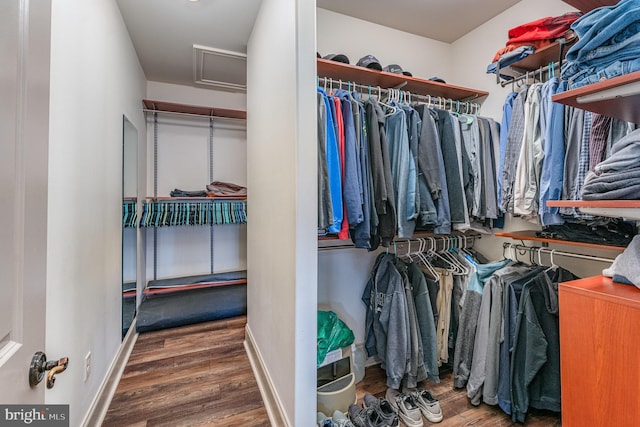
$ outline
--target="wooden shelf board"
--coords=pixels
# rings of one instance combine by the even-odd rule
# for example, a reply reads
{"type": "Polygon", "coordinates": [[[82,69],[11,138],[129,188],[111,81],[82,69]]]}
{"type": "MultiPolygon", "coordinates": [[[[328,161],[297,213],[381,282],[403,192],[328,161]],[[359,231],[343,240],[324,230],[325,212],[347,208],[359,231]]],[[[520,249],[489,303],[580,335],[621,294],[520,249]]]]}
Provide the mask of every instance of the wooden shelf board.
{"type": "Polygon", "coordinates": [[[225,201],[245,201],[247,197],[236,197],[232,198],[226,197],[154,197],[156,198],[151,197],[146,200],[147,203],[152,202],[180,202],[184,201],[203,202],[209,202],[218,201],[216,202],[225,201]]]}
{"type": "Polygon", "coordinates": [[[210,117],[217,117],[239,119],[246,119],[246,111],[220,108],[207,107],[181,104],[169,102],[149,100],[144,99],[143,102],[144,107],[149,110],[161,112],[179,113],[205,116],[210,117]]]}
{"type": "Polygon", "coordinates": [[[350,81],[363,85],[370,85],[373,93],[379,87],[384,89],[397,87],[404,84],[401,89],[415,94],[436,96],[455,100],[468,101],[487,96],[488,92],[438,82],[404,75],[374,70],[358,66],[317,58],[317,76],[335,79],[336,88],[341,80],[345,84],[350,81]]]}
{"type": "Polygon", "coordinates": [[[640,93],[627,96],[595,101],[584,103],[578,102],[578,98],[587,95],[596,94],[605,90],[621,87],[630,84],[640,82],[640,70],[632,73],[627,74],[581,87],[560,93],[552,96],[552,101],[575,107],[633,123],[640,123],[640,93]]]}
{"type": "MultiPolygon", "coordinates": [[[[537,50],[532,54],[515,63],[509,65],[508,67],[518,70],[527,71],[533,71],[537,70],[541,67],[548,65],[549,63],[558,61],[560,57],[560,42],[555,42],[537,50]]],[[[572,44],[577,38],[571,37],[566,42],[566,44],[572,44]]],[[[569,47],[565,46],[563,53],[563,57],[569,47]]]]}
{"type": "Polygon", "coordinates": [[[640,309],[640,289],[632,285],[623,284],[614,282],[611,278],[600,275],[562,283],[559,284],[559,290],[562,291],[585,295],[590,295],[597,296],[603,299],[616,303],[620,303],[640,309]]]}
{"type": "Polygon", "coordinates": [[[493,234],[498,237],[510,238],[513,239],[527,241],[534,241],[555,244],[589,248],[595,249],[623,251],[626,248],[623,246],[609,245],[581,242],[547,238],[536,236],[536,230],[524,230],[526,231],[508,232],[498,232],[493,234]]]}
{"type": "Polygon", "coordinates": [[[611,6],[617,4],[619,0],[562,0],[566,3],[585,13],[590,11],[596,8],[604,6],[611,6]]]}
{"type": "Polygon", "coordinates": [[[546,202],[548,207],[574,207],[581,208],[585,207],[600,208],[617,208],[621,209],[634,208],[640,208],[640,200],[550,200],[546,202]]]}
{"type": "Polygon", "coordinates": [[[155,287],[151,288],[147,287],[142,291],[142,295],[145,296],[150,295],[167,294],[198,289],[231,286],[242,284],[247,284],[247,279],[238,279],[236,280],[230,280],[222,282],[203,282],[195,284],[184,284],[179,286],[167,287],[155,287]]]}
{"type": "Polygon", "coordinates": [[[583,213],[597,216],[616,217],[620,217],[632,220],[640,220],[640,200],[581,200],[577,201],[565,200],[556,200],[554,201],[547,201],[547,207],[570,207],[577,208],[583,213]]]}

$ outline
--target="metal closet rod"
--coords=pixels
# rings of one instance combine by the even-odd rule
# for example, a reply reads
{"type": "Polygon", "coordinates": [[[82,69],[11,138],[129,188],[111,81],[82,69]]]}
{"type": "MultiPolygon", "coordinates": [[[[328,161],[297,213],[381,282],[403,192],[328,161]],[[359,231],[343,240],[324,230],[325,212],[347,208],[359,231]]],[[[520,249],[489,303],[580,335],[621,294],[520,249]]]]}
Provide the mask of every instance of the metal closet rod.
{"type": "Polygon", "coordinates": [[[600,257],[589,255],[580,254],[541,247],[533,246],[527,246],[505,242],[503,245],[503,252],[507,249],[512,249],[516,251],[520,251],[537,252],[542,254],[546,254],[552,257],[556,255],[587,260],[603,262],[608,263],[612,263],[614,259],[600,257]]]}
{"type": "MultiPolygon", "coordinates": [[[[434,242],[436,252],[440,252],[454,247],[463,248],[471,248],[476,239],[480,239],[482,235],[467,235],[462,234],[458,235],[436,236],[415,237],[408,239],[397,239],[391,242],[387,250],[396,254],[398,250],[403,251],[408,244],[411,249],[417,249],[421,243],[426,241],[428,243],[424,246],[425,251],[429,249],[434,249],[433,245],[429,245],[430,241],[434,242]],[[436,246],[441,243],[442,249],[436,246]]],[[[355,245],[348,241],[339,241],[344,243],[322,246],[318,246],[318,250],[351,249],[355,249],[355,245]]],[[[328,242],[332,240],[321,240],[319,242],[328,242]]],[[[380,249],[386,249],[381,246],[380,249]]],[[[415,253],[416,251],[410,252],[415,253]]]]}
{"type": "Polygon", "coordinates": [[[446,109],[449,104],[449,110],[456,110],[461,113],[466,114],[479,114],[481,105],[470,101],[460,101],[438,96],[425,95],[413,93],[400,89],[404,84],[394,88],[382,88],[379,86],[364,85],[350,81],[344,81],[326,77],[318,77],[318,87],[321,83],[325,88],[328,84],[331,90],[334,84],[341,89],[352,89],[364,94],[375,95],[377,91],[378,97],[381,97],[383,93],[391,96],[396,95],[410,102],[415,99],[419,100],[431,105],[436,106],[442,109],[446,109]],[[466,111],[458,111],[462,108],[466,111]]]}
{"type": "MultiPolygon", "coordinates": [[[[560,62],[552,62],[545,66],[541,67],[536,70],[530,71],[526,71],[525,73],[513,78],[513,79],[500,82],[501,87],[505,87],[510,84],[514,84],[521,80],[527,80],[531,77],[535,78],[537,74],[539,76],[539,80],[543,81],[542,73],[552,70],[554,75],[556,67],[560,69],[560,62]]],[[[498,74],[499,76],[499,69],[498,74]]]]}
{"type": "Polygon", "coordinates": [[[191,113],[187,113],[167,111],[162,110],[146,109],[142,109],[143,112],[174,115],[191,116],[201,118],[220,120],[225,119],[223,120],[246,121],[246,118],[239,118],[219,116],[204,115],[191,113]]]}

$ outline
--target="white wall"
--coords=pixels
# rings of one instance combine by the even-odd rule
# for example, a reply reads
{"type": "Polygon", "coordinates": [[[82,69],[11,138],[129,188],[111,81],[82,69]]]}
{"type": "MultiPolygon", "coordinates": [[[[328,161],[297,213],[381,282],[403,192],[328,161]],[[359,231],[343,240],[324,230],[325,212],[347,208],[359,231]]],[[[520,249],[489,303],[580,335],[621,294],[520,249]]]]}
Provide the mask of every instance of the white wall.
{"type": "Polygon", "coordinates": [[[46,403],[70,403],[70,425],[80,425],[120,345],[121,339],[121,262],[122,115],[126,114],[138,130],[141,146],[144,146],[145,128],[140,104],[145,92],[145,78],[114,0],[96,0],[89,2],[57,0],[52,3],[51,67],[47,273],[47,303],[46,354],[52,358],[68,356],[70,360],[69,368],[57,379],[55,388],[46,392],[46,403]],[[91,372],[87,382],[83,382],[85,354],[92,353],[91,372]]]}
{"type": "Polygon", "coordinates": [[[417,77],[426,79],[435,76],[439,76],[449,83],[457,85],[463,84],[456,80],[452,66],[452,53],[450,44],[419,36],[330,11],[317,8],[317,52],[324,56],[333,53],[345,54],[353,66],[365,55],[372,54],[380,61],[383,67],[390,64],[397,64],[417,77]]]}
{"type": "Polygon", "coordinates": [[[250,218],[248,226],[248,318],[247,333],[252,336],[258,354],[264,365],[287,424],[291,426],[310,426],[315,424],[316,400],[316,372],[315,368],[317,308],[317,241],[316,237],[317,207],[316,183],[317,156],[315,73],[315,1],[263,0],[248,45],[247,107],[248,111],[247,148],[248,207],[250,218]]]}
{"type": "MultiPolygon", "coordinates": [[[[186,190],[204,190],[209,181],[209,152],[210,124],[208,118],[160,114],[158,116],[157,144],[158,148],[157,180],[158,196],[167,196],[175,188],[186,190]]],[[[210,250],[210,231],[208,226],[196,227],[162,227],[157,230],[157,278],[211,273],[210,250]]],[[[213,180],[231,182],[245,186],[247,182],[246,141],[246,121],[213,118],[213,180]]],[[[147,85],[147,99],[210,107],[246,110],[246,95],[242,93],[207,89],[151,81],[147,85]]],[[[246,225],[228,224],[214,226],[214,272],[246,269],[246,225]]],[[[144,196],[154,196],[154,133],[153,116],[148,114],[147,119],[146,186],[144,196]]],[[[143,245],[146,259],[145,281],[153,279],[153,228],[143,230],[143,245]]]]}

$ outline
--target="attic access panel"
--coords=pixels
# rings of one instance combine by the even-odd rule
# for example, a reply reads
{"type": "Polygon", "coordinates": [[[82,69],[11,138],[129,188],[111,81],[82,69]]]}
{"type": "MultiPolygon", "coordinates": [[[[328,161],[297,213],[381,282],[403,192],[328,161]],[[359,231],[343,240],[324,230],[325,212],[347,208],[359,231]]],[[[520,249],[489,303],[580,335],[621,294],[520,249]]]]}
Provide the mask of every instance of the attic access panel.
{"type": "Polygon", "coordinates": [[[244,53],[220,49],[199,45],[193,45],[194,59],[194,82],[199,85],[204,85],[213,87],[238,91],[246,91],[246,54],[244,53]]]}

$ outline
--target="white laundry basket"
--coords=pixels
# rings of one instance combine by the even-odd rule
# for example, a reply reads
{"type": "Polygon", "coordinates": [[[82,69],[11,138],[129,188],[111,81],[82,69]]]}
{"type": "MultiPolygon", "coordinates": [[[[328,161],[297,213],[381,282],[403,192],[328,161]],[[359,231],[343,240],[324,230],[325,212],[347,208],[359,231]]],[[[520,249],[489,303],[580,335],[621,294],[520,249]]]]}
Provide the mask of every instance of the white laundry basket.
{"type": "Polygon", "coordinates": [[[355,376],[353,372],[322,386],[317,389],[317,410],[326,414],[333,414],[334,410],[338,410],[347,413],[350,405],[356,403],[357,399],[355,383],[355,376]]]}

